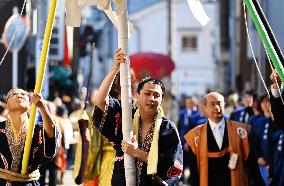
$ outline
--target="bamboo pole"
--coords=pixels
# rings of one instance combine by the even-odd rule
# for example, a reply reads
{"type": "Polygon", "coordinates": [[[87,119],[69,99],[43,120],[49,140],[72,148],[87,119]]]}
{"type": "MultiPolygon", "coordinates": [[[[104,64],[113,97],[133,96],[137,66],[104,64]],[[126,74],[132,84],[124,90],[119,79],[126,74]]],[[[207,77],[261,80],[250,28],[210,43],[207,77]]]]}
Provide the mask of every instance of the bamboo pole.
{"type": "Polygon", "coordinates": [[[253,0],[244,0],[250,15],[253,21],[263,43],[274,66],[283,84],[284,82],[284,70],[281,62],[275,50],[267,32],[264,25],[263,24],[252,1],[253,0]]]}
{"type": "MultiPolygon", "coordinates": [[[[123,140],[129,140],[133,137],[132,112],[132,108],[131,103],[132,105],[131,86],[130,65],[129,56],[126,63],[120,65],[120,78],[121,92],[122,114],[122,120],[123,126],[122,124],[123,140]]],[[[125,3],[122,2],[121,4],[124,4],[123,11],[118,17],[118,47],[122,49],[128,57],[128,19],[127,4],[127,0],[125,0],[125,3]]],[[[124,162],[126,182],[126,186],[136,186],[136,174],[135,159],[127,154],[124,154],[124,162]]]]}
{"type": "MultiPolygon", "coordinates": [[[[36,83],[34,91],[36,93],[40,93],[42,88],[43,81],[45,70],[50,41],[55,15],[57,0],[51,0],[49,10],[44,37],[42,48],[42,50],[40,59],[39,70],[38,68],[36,83]]],[[[31,107],[28,130],[25,143],[24,152],[23,156],[21,173],[23,174],[27,174],[27,171],[29,158],[31,147],[33,134],[35,125],[36,107],[33,103],[31,107]]]]}

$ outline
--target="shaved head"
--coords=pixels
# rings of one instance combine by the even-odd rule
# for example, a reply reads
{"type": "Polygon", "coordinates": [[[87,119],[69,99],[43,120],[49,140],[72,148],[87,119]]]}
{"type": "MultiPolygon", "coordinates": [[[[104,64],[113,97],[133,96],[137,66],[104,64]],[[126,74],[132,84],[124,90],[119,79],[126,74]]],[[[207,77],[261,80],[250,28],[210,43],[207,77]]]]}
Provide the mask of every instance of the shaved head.
{"type": "Polygon", "coordinates": [[[223,100],[224,102],[224,96],[221,94],[217,92],[212,92],[208,93],[205,97],[205,106],[207,104],[208,100],[208,98],[219,98],[223,100]]]}
{"type": "Polygon", "coordinates": [[[213,121],[214,122],[218,123],[223,117],[225,103],[224,100],[224,96],[217,92],[211,92],[205,96],[205,111],[209,119],[213,121]]]}

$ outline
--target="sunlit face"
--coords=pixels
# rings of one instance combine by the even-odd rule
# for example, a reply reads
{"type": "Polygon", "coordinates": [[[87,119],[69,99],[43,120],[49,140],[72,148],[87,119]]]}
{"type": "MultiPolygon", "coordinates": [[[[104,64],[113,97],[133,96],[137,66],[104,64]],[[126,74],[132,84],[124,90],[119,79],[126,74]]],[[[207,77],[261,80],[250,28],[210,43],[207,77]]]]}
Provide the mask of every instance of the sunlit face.
{"type": "Polygon", "coordinates": [[[163,100],[162,95],[162,90],[161,86],[157,84],[153,84],[149,82],[147,82],[147,84],[146,82],[138,95],[138,93],[136,94],[137,98],[137,104],[139,107],[141,112],[145,112],[150,114],[155,113],[157,112],[159,105],[160,107],[163,100]]]}
{"type": "Polygon", "coordinates": [[[25,91],[21,89],[13,89],[8,93],[6,101],[6,106],[9,111],[19,110],[19,109],[23,111],[27,111],[30,107],[29,96],[28,92],[25,91]]]}
{"type": "Polygon", "coordinates": [[[220,94],[216,92],[209,93],[206,97],[205,111],[209,119],[213,120],[214,121],[219,122],[223,117],[225,103],[224,101],[224,97],[220,94]]]}

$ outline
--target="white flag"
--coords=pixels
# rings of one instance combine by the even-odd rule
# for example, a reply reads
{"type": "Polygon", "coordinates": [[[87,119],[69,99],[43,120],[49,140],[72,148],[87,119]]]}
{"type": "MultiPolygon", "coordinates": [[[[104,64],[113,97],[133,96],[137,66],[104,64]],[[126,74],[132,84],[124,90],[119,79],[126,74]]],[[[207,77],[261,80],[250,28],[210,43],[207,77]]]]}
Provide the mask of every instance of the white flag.
{"type": "Polygon", "coordinates": [[[199,0],[187,0],[188,2],[188,4],[192,12],[192,13],[194,16],[199,22],[202,26],[204,26],[208,23],[209,23],[211,19],[208,17],[202,5],[199,0]]]}
{"type": "Polygon", "coordinates": [[[65,5],[66,21],[66,25],[69,26],[76,27],[80,27],[81,23],[81,8],[84,6],[90,6],[97,5],[98,9],[105,10],[107,10],[110,6],[111,8],[111,0],[65,0],[65,5]]]}
{"type": "MultiPolygon", "coordinates": [[[[96,5],[98,9],[99,9],[105,12],[108,17],[117,29],[117,25],[118,15],[119,15],[124,11],[126,10],[122,9],[125,7],[125,0],[113,0],[113,1],[116,6],[116,11],[114,12],[111,5],[112,0],[65,0],[66,23],[67,26],[78,27],[80,27],[81,21],[81,7],[86,5],[89,6],[96,5]]],[[[133,25],[134,24],[129,21],[128,22],[128,36],[130,37],[131,34],[133,30],[133,25]]]]}
{"type": "Polygon", "coordinates": [[[81,6],[78,5],[78,1],[76,0],[65,0],[65,5],[66,21],[66,25],[69,26],[76,27],[80,27],[81,21],[81,6]]]}

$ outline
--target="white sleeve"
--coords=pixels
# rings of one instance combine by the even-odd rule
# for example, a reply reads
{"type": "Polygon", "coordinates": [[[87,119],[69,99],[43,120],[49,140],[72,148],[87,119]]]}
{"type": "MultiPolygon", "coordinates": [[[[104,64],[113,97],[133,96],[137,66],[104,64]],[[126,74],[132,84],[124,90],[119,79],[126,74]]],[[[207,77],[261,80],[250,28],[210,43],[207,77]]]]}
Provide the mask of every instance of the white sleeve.
{"type": "Polygon", "coordinates": [[[281,96],[280,94],[282,91],[282,85],[281,87],[279,91],[279,89],[275,89],[272,84],[271,86],[271,92],[274,98],[277,98],[281,96]]]}

